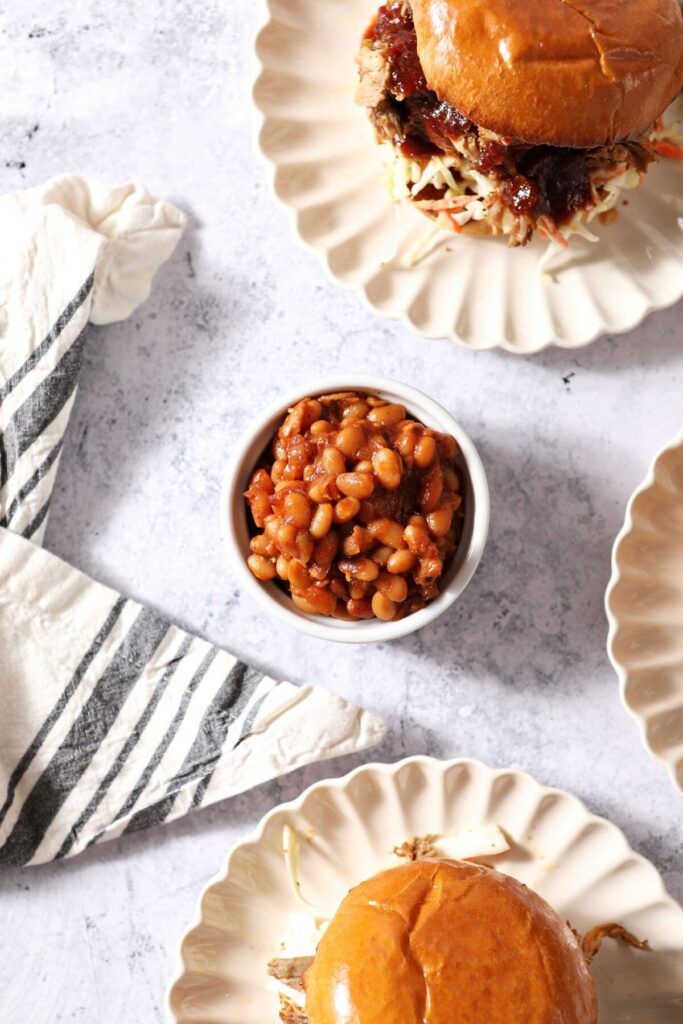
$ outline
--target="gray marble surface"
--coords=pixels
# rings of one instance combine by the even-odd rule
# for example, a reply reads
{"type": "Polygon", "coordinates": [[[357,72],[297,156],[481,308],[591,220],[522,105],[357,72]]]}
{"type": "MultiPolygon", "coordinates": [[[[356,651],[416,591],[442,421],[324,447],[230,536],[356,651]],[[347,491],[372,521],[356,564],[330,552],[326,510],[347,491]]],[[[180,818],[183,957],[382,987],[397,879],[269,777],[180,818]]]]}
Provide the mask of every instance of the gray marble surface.
{"type": "MultiPolygon", "coordinates": [[[[174,257],[160,272],[150,299],[127,323],[91,331],[83,376],[59,475],[46,544],[75,565],[282,676],[322,684],[385,715],[389,736],[371,757],[388,762],[412,753],[477,756],[497,766],[520,766],[547,783],[569,789],[623,828],[634,847],[658,865],[673,896],[683,898],[681,799],[640,743],[635,726],[620,705],[616,680],[605,653],[604,591],[610,574],[610,550],[629,495],[644,476],[651,457],[681,427],[683,383],[682,306],[655,315],[630,335],[605,339],[573,355],[556,349],[526,360],[496,352],[474,355],[445,342],[423,342],[406,329],[380,320],[328,280],[315,256],[303,251],[270,195],[265,171],[254,155],[254,124],[249,105],[250,47],[258,12],[235,0],[151,0],[147,4],[9,0],[0,13],[1,189],[15,191],[70,169],[115,182],[137,178],[187,211],[190,225],[174,257]],[[417,635],[376,648],[331,646],[280,627],[241,594],[224,555],[217,522],[220,479],[234,440],[260,405],[309,377],[347,370],[377,371],[414,383],[451,409],[478,443],[489,474],[493,505],[490,541],[477,577],[452,611],[417,635]]],[[[0,1022],[6,1023],[150,1024],[164,1019],[163,998],[180,935],[204,883],[221,865],[230,843],[250,830],[265,811],[318,778],[343,773],[363,760],[358,757],[312,767],[158,831],[116,841],[62,865],[5,873],[0,879],[0,1022]]]]}

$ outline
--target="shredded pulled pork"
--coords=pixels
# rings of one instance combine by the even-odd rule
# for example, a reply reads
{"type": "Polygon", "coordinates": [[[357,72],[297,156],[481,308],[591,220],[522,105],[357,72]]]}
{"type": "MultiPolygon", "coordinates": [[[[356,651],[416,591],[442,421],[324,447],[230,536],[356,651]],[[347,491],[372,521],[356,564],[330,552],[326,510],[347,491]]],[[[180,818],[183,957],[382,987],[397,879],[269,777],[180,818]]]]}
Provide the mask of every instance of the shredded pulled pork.
{"type": "Polygon", "coordinates": [[[478,126],[428,88],[418,55],[411,9],[407,0],[393,0],[381,6],[363,41],[358,58],[360,85],[355,99],[368,110],[387,168],[387,184],[394,200],[407,199],[438,222],[438,226],[458,232],[475,228],[478,221],[485,233],[508,236],[510,246],[526,245],[536,231],[564,246],[569,235],[577,233],[594,240],[586,225],[598,217],[605,223],[616,215],[614,208],[622,190],[638,187],[651,161],[657,158],[657,144],[654,135],[605,147],[588,150],[529,145],[510,138],[504,138],[478,126]]]}
{"type": "Polygon", "coordinates": [[[267,970],[269,976],[279,982],[284,988],[279,992],[280,1008],[280,1018],[283,1024],[307,1024],[307,1016],[305,1010],[305,998],[298,1000],[294,997],[294,993],[304,993],[304,973],[313,963],[313,956],[273,958],[269,963],[267,970]],[[292,990],[291,995],[287,990],[292,990]]]}
{"type": "Polygon", "coordinates": [[[438,854],[433,844],[438,839],[437,835],[428,834],[422,837],[412,837],[400,845],[393,848],[392,853],[398,857],[411,861],[436,857],[438,854]]]}
{"type": "Polygon", "coordinates": [[[621,941],[630,946],[639,950],[650,950],[648,940],[640,940],[621,925],[616,923],[609,923],[595,927],[585,934],[581,942],[582,951],[586,962],[590,965],[598,953],[604,938],[609,938],[621,941]]]}

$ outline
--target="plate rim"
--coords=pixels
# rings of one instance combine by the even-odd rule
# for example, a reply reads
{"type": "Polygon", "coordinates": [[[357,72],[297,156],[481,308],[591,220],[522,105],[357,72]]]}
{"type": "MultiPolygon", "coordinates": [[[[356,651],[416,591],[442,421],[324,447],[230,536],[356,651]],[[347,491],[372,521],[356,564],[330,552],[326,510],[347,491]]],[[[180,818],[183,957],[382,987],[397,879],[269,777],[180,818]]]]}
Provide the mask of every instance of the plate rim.
{"type": "Polygon", "coordinates": [[[278,207],[284,212],[294,237],[303,248],[317,258],[330,282],[360,298],[367,310],[383,320],[400,324],[417,336],[432,341],[447,341],[474,352],[490,352],[498,349],[520,357],[534,356],[552,347],[565,351],[582,349],[609,335],[624,335],[638,328],[653,314],[674,307],[683,297],[683,274],[679,291],[675,298],[656,301],[648,297],[642,307],[629,321],[619,326],[604,323],[579,341],[573,342],[568,338],[547,334],[535,344],[521,348],[506,337],[482,343],[468,341],[458,334],[453,325],[447,334],[418,327],[407,313],[392,315],[376,308],[370,299],[364,286],[356,282],[347,282],[335,274],[330,264],[327,250],[316,246],[304,238],[298,230],[297,210],[278,195],[275,185],[278,164],[265,152],[260,138],[268,116],[257,100],[257,90],[268,69],[259,55],[258,48],[262,33],[276,20],[271,7],[271,0],[260,0],[260,12],[252,37],[250,53],[251,61],[251,72],[249,93],[254,119],[253,146],[260,163],[265,167],[269,192],[278,207]]]}
{"type": "Polygon", "coordinates": [[[656,473],[661,458],[670,451],[683,447],[683,428],[653,456],[650,462],[645,477],[632,493],[625,507],[624,522],[613,543],[611,551],[611,575],[604,597],[604,606],[608,623],[607,652],[609,660],[617,675],[621,702],[632,720],[636,723],[642,744],[654,759],[664,767],[674,787],[679,793],[683,794],[683,784],[678,778],[673,763],[654,749],[647,735],[647,722],[644,716],[637,711],[627,696],[626,689],[630,675],[629,671],[620,661],[614,651],[614,645],[622,627],[619,617],[614,612],[611,605],[613,594],[624,578],[621,565],[619,549],[622,543],[637,528],[633,516],[634,504],[639,497],[654,487],[656,480],[656,473]]]}
{"type": "Polygon", "coordinates": [[[260,841],[272,818],[282,812],[297,813],[312,793],[320,790],[343,789],[360,775],[377,773],[391,776],[410,765],[420,765],[444,775],[458,765],[471,766],[492,776],[513,776],[538,788],[542,797],[557,796],[568,798],[586,819],[586,823],[594,822],[602,827],[606,826],[623,848],[625,855],[639,863],[642,869],[648,871],[657,890],[659,901],[683,912],[683,909],[669,893],[659,870],[651,861],[632,847],[622,829],[609,819],[591,811],[583,800],[568,790],[546,785],[529,772],[513,767],[499,768],[473,757],[460,757],[444,759],[418,753],[394,762],[367,762],[342,775],[318,780],[307,787],[294,799],[273,806],[246,835],[231,844],[222,865],[201,889],[191,918],[179,937],[174,960],[174,969],[165,991],[164,1006],[169,1024],[181,1024],[170,1003],[173,990],[187,970],[182,950],[190,933],[202,923],[202,907],[205,896],[215,885],[228,879],[232,857],[244,846],[260,841]]]}

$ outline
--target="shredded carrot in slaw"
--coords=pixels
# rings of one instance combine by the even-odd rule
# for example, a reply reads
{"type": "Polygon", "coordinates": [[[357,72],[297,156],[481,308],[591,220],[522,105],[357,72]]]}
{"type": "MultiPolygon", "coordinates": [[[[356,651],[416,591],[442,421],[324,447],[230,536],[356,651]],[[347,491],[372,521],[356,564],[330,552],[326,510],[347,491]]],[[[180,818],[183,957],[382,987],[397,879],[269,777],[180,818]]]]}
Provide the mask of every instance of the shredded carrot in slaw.
{"type": "Polygon", "coordinates": [[[662,157],[670,159],[683,159],[683,149],[672,142],[664,139],[659,140],[654,140],[652,144],[655,151],[662,157]]]}

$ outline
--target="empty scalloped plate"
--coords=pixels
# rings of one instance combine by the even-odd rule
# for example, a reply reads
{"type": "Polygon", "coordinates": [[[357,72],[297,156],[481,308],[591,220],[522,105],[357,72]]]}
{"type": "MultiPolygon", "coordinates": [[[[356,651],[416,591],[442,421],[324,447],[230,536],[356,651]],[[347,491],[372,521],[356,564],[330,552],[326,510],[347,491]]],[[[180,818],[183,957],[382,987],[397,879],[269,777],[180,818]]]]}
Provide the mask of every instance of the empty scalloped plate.
{"type": "Polygon", "coordinates": [[[365,29],[378,4],[371,0],[267,0],[268,20],[255,43],[259,69],[253,95],[262,119],[259,144],[272,169],[276,196],[290,213],[302,241],[321,255],[333,279],[361,294],[378,314],[404,322],[426,337],[447,337],[473,349],[502,347],[518,354],[533,353],[551,344],[575,349],[606,333],[624,332],[636,326],[649,312],[675,303],[683,294],[683,206],[678,206],[682,180],[679,161],[653,167],[641,189],[627,193],[617,224],[610,228],[596,227],[601,239],[597,245],[574,237],[570,249],[559,254],[552,265],[553,279],[542,273],[539,263],[548,246],[541,239],[519,249],[509,249],[503,239],[475,239],[449,236],[434,252],[414,266],[407,266],[406,253],[428,232],[431,221],[405,204],[393,205],[385,189],[378,151],[367,116],[353,101],[356,78],[355,56],[365,29]]]}
{"type": "Polygon", "coordinates": [[[672,443],[657,455],[644,482],[633,495],[627,507],[624,527],[615,541],[612,559],[612,576],[605,598],[609,624],[608,652],[619,677],[623,702],[639,724],[644,744],[665,765],[675,785],[683,792],[683,436],[682,432],[672,443]]]}
{"type": "Polygon", "coordinates": [[[419,756],[393,765],[366,765],[342,778],[317,783],[295,801],[273,809],[249,838],[232,849],[225,870],[203,891],[195,921],[182,941],[180,970],[167,998],[171,1019],[177,1024],[278,1024],[278,999],[267,987],[266,966],[288,931],[292,912],[302,909],[291,891],[282,851],[282,826],[290,825],[301,837],[299,878],[308,900],[332,913],[348,889],[384,866],[392,848],[416,834],[454,835],[492,822],[506,833],[510,850],[489,860],[491,864],[535,889],[581,932],[599,923],[617,921],[651,944],[649,953],[606,941],[592,968],[597,983],[601,1024],[680,1024],[683,1001],[683,911],[667,894],[656,868],[630,848],[623,834],[612,824],[590,813],[579,800],[565,792],[547,788],[525,773],[494,769],[468,758],[447,762],[419,756]]]}

